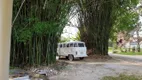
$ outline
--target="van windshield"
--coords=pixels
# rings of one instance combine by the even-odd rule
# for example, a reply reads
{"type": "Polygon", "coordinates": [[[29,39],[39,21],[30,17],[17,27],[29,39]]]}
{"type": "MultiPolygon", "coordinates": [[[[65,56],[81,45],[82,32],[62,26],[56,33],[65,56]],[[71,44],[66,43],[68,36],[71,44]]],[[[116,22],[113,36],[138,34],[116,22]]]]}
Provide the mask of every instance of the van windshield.
{"type": "Polygon", "coordinates": [[[84,44],[82,43],[78,43],[78,47],[84,47],[84,44]]]}

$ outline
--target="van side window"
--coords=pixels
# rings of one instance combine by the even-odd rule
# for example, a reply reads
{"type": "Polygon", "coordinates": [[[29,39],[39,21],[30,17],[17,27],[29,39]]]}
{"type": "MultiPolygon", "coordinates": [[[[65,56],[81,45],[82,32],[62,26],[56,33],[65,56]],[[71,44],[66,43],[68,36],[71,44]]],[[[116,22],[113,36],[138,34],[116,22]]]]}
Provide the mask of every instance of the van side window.
{"type": "Polygon", "coordinates": [[[74,47],[73,43],[70,43],[70,47],[74,47]]]}
{"type": "Polygon", "coordinates": [[[74,47],[77,47],[77,43],[74,43],[74,47]]]}
{"type": "Polygon", "coordinates": [[[60,44],[60,48],[62,48],[62,44],[60,44]]]}
{"type": "Polygon", "coordinates": [[[67,47],[69,47],[69,44],[67,44],[67,47]]]}
{"type": "Polygon", "coordinates": [[[79,48],[80,47],[84,47],[84,44],[82,43],[78,43],[79,48]]]}

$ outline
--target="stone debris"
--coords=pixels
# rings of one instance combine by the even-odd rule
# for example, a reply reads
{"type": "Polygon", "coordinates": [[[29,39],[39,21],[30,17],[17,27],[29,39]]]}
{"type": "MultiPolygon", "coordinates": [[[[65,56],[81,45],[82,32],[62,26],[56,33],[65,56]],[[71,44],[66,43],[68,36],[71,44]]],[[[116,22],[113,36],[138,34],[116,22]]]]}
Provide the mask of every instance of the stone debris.
{"type": "Polygon", "coordinates": [[[31,67],[33,68],[28,68],[24,70],[20,69],[11,69],[10,72],[9,80],[50,80],[48,78],[52,76],[56,75],[63,69],[64,69],[67,64],[68,63],[63,62],[59,62],[49,67],[45,66],[42,66],[37,68],[31,67]]]}
{"type": "Polygon", "coordinates": [[[14,78],[10,78],[9,80],[30,80],[29,76],[28,75],[26,76],[14,78]]]}
{"type": "Polygon", "coordinates": [[[9,71],[11,72],[10,73],[9,80],[29,80],[29,78],[28,74],[25,70],[19,69],[13,69],[9,71]]]}
{"type": "Polygon", "coordinates": [[[55,75],[57,75],[58,71],[54,69],[48,68],[40,68],[42,69],[38,68],[33,68],[31,69],[26,71],[18,69],[16,69],[10,70],[10,73],[9,80],[48,80],[48,77],[55,75]]]}
{"type": "Polygon", "coordinates": [[[59,72],[57,70],[49,68],[45,68],[39,69],[37,68],[30,71],[31,72],[37,74],[44,75],[48,77],[51,76],[55,75],[59,72]]]}

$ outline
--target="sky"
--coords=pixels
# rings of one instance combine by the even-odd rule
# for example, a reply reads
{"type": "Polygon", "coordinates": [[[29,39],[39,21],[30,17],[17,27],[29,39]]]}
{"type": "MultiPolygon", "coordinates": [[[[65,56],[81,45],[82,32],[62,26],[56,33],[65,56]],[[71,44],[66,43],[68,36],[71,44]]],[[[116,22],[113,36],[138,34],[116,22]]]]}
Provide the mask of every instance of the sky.
{"type": "Polygon", "coordinates": [[[79,31],[77,27],[78,25],[78,14],[72,15],[75,11],[76,13],[77,8],[75,7],[74,6],[72,10],[74,10],[70,12],[71,16],[69,18],[69,22],[72,24],[70,25],[65,26],[65,27],[61,36],[62,37],[67,38],[71,38],[76,36],[78,31],[79,31]]]}
{"type": "Polygon", "coordinates": [[[66,26],[63,31],[63,34],[60,36],[67,38],[75,37],[78,31],[79,31],[78,28],[69,26],[66,26]]]}

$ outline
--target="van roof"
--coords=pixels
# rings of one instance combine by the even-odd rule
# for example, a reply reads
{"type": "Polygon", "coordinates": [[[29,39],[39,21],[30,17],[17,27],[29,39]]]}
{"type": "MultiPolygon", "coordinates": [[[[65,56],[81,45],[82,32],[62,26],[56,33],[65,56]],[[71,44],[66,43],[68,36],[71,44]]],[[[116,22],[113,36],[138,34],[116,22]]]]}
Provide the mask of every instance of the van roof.
{"type": "Polygon", "coordinates": [[[59,43],[57,44],[68,43],[85,43],[81,41],[72,41],[70,42],[65,42],[59,43]]]}

